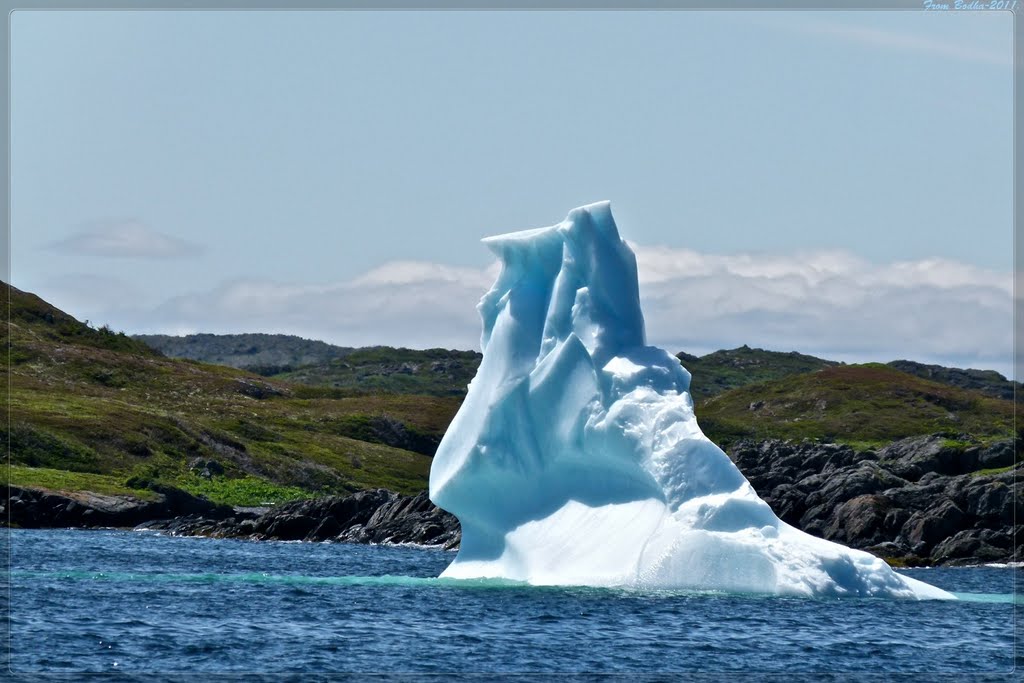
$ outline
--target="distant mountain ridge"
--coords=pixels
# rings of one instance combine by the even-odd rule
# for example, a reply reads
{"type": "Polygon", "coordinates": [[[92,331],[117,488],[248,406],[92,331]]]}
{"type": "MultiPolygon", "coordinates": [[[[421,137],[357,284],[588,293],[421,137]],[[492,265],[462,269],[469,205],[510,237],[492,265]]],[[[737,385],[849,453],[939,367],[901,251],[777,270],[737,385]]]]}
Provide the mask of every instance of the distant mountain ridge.
{"type": "Polygon", "coordinates": [[[778,380],[789,376],[841,365],[841,363],[798,353],[769,351],[744,345],[736,349],[716,351],[699,357],[682,352],[676,354],[683,365],[692,375],[691,392],[695,403],[725,391],[756,383],[778,380]]]}
{"type": "MultiPolygon", "coordinates": [[[[292,335],[255,333],[218,335],[205,333],[181,336],[157,335],[133,335],[132,339],[142,341],[166,356],[230,366],[277,379],[320,387],[462,397],[482,358],[480,352],[442,349],[422,350],[381,346],[356,348],[338,346],[292,335]]],[[[693,376],[691,388],[695,404],[726,391],[847,364],[800,353],[773,351],[743,345],[735,349],[719,350],[699,357],[682,351],[675,355],[693,376]]],[[[921,378],[1011,401],[1021,383],[1009,380],[993,370],[960,369],[897,359],[886,364],[893,369],[921,378]]]]}
{"type": "Polygon", "coordinates": [[[984,440],[1005,438],[1014,432],[1014,405],[1011,401],[987,395],[982,392],[908,374],[885,364],[838,365],[813,372],[794,374],[778,380],[750,384],[717,394],[700,402],[697,407],[698,420],[707,434],[715,434],[718,445],[733,443],[741,439],[825,439],[876,445],[913,435],[944,434],[957,441],[967,441],[969,435],[984,440]]]}
{"type": "MultiPolygon", "coordinates": [[[[736,349],[716,351],[700,357],[681,352],[676,355],[693,376],[692,389],[695,403],[728,390],[767,381],[778,380],[794,375],[847,365],[843,363],[794,352],[769,351],[744,345],[736,349]]],[[[994,398],[1014,401],[1015,390],[1021,388],[1021,383],[1010,380],[994,370],[965,369],[925,364],[908,360],[896,360],[884,364],[889,367],[920,378],[981,393],[994,398]]]]}
{"type": "Polygon", "coordinates": [[[990,396],[1007,400],[1015,400],[1015,390],[1019,392],[1022,386],[1021,382],[1009,380],[999,373],[991,370],[963,369],[932,365],[906,360],[888,362],[888,366],[909,374],[934,381],[977,391],[990,396]]]}
{"type": "Polygon", "coordinates": [[[479,352],[441,349],[422,350],[387,347],[370,347],[355,350],[341,358],[329,362],[306,366],[274,375],[274,379],[342,390],[463,397],[479,366],[482,356],[479,352]]]}
{"type": "Polygon", "coordinates": [[[169,357],[182,358],[238,368],[268,376],[290,371],[299,367],[329,362],[353,352],[353,348],[336,346],[322,341],[312,340],[293,335],[256,333],[238,334],[218,334],[200,333],[181,336],[150,334],[131,335],[133,339],[141,341],[169,357]]]}
{"type": "Polygon", "coordinates": [[[196,334],[181,336],[157,335],[133,335],[132,339],[146,343],[165,356],[228,366],[280,380],[333,389],[441,396],[463,396],[479,365],[482,356],[479,352],[442,349],[424,350],[378,346],[357,348],[343,347],[290,335],[253,333],[249,334],[196,334]]]}

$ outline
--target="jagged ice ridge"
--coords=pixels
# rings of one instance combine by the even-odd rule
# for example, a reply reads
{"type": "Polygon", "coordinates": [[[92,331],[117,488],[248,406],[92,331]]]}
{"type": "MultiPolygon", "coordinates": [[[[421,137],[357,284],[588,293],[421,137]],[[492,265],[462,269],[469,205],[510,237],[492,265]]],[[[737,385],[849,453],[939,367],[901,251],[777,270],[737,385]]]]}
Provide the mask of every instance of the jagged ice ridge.
{"type": "Polygon", "coordinates": [[[558,225],[488,238],[483,241],[502,261],[500,276],[481,301],[483,359],[462,406],[435,454],[430,474],[430,498],[459,518],[463,530],[459,555],[441,576],[456,578],[497,577],[537,584],[665,588],[805,595],[953,598],[949,593],[892,571],[883,559],[808,535],[778,519],[723,451],[703,435],[698,426],[689,390],[690,374],[667,351],[646,345],[634,254],[619,235],[607,201],[575,209],[558,225]]]}

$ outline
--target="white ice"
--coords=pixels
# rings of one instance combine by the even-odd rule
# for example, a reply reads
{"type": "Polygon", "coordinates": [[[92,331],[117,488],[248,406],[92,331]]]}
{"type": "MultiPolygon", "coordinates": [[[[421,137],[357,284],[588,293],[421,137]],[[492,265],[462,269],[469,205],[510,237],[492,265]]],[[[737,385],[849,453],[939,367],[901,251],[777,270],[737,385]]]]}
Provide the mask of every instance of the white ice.
{"type": "Polygon", "coordinates": [[[442,576],[456,578],[497,577],[539,584],[664,588],[822,596],[883,596],[921,598],[954,598],[950,593],[893,572],[882,559],[803,533],[778,519],[722,450],[703,435],[695,418],[687,371],[666,351],[646,345],[634,254],[619,235],[607,201],[575,209],[555,226],[487,238],[484,243],[502,260],[500,276],[481,301],[483,359],[462,406],[435,455],[430,474],[430,498],[459,518],[462,526],[461,550],[442,576]]]}

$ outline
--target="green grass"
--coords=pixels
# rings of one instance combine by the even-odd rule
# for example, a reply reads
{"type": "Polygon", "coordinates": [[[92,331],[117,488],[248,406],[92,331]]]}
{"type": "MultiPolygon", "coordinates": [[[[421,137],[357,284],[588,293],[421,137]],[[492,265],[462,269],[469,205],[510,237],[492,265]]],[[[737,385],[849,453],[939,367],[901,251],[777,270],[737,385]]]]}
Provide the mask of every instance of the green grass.
{"type": "Polygon", "coordinates": [[[121,478],[111,475],[77,472],[47,468],[37,468],[11,465],[9,469],[10,484],[14,486],[33,488],[40,488],[63,492],[89,491],[100,494],[115,495],[131,495],[143,500],[155,500],[158,495],[151,491],[127,486],[121,478]]]}
{"type": "Polygon", "coordinates": [[[989,476],[1001,474],[1013,470],[1016,465],[1007,466],[998,468],[990,468],[977,470],[971,473],[972,476],[989,476]]]}
{"type": "Polygon", "coordinates": [[[202,478],[193,473],[175,482],[178,487],[194,495],[205,497],[213,502],[235,506],[252,506],[271,505],[288,501],[312,497],[312,493],[297,487],[280,486],[252,476],[235,479],[229,479],[224,477],[202,478]]]}
{"type": "MultiPolygon", "coordinates": [[[[197,496],[205,497],[213,502],[236,506],[250,506],[271,505],[287,501],[311,497],[313,494],[300,488],[277,485],[265,480],[250,476],[236,479],[221,477],[206,479],[192,473],[174,478],[153,480],[179,488],[197,496]]],[[[130,495],[143,500],[155,500],[159,495],[143,486],[133,486],[128,483],[143,480],[101,474],[74,472],[49,468],[35,468],[12,465],[10,469],[10,483],[15,486],[46,489],[59,492],[71,493],[81,491],[110,495],[130,495]]]]}
{"type": "Polygon", "coordinates": [[[0,440],[9,443],[11,452],[17,454],[17,461],[28,467],[41,468],[55,468],[79,472],[99,472],[102,468],[100,457],[95,451],[74,440],[57,435],[50,431],[22,422],[13,424],[10,429],[0,425],[0,440]]]}

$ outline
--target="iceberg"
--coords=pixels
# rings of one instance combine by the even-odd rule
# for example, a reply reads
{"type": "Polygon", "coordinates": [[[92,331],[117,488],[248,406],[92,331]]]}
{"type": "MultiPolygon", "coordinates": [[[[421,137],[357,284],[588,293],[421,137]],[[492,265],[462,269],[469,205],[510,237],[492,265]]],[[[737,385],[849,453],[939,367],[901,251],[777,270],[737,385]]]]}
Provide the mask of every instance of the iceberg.
{"type": "Polygon", "coordinates": [[[460,519],[463,537],[458,555],[441,576],[452,578],[499,578],[539,585],[576,585],[822,596],[869,596],[953,599],[952,594],[899,574],[874,555],[811,536],[781,521],[756,493],[727,455],[701,432],[695,417],[688,371],[668,352],[646,344],[634,253],[620,237],[608,201],[576,208],[558,225],[486,238],[484,242],[502,262],[499,276],[477,306],[483,322],[481,365],[432,462],[429,486],[430,500],[460,519]]]}

